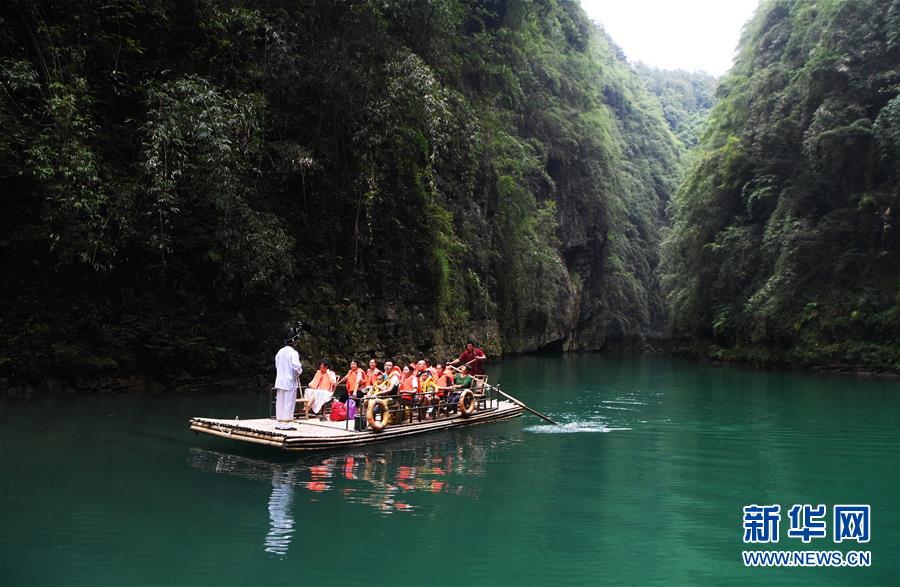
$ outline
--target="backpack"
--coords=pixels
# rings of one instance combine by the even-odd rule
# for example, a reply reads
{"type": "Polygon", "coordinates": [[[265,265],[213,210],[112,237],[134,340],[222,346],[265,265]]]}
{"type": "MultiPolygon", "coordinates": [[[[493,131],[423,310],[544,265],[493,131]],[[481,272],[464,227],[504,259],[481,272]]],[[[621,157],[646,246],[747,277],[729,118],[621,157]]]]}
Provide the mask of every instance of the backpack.
{"type": "Polygon", "coordinates": [[[330,421],[343,421],[347,419],[347,410],[344,404],[338,401],[334,401],[331,408],[330,417],[330,421]]]}

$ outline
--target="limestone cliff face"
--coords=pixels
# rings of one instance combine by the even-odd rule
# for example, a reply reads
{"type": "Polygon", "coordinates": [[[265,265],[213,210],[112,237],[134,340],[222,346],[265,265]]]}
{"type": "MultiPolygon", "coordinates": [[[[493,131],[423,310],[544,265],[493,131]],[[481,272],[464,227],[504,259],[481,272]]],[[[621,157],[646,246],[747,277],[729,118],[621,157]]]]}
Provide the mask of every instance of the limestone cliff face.
{"type": "Polygon", "coordinates": [[[720,359],[745,360],[760,364],[827,365],[829,369],[863,368],[876,371],[896,371],[900,365],[900,233],[896,221],[900,201],[900,1],[862,0],[823,3],[813,0],[761,2],[754,17],[745,25],[732,70],[719,82],[716,104],[695,152],[695,160],[672,202],[673,223],[663,247],[664,272],[675,335],[688,350],[720,359]]]}
{"type": "MultiPolygon", "coordinates": [[[[572,301],[560,305],[555,331],[543,331],[543,337],[531,337],[532,349],[553,342],[568,350],[595,350],[610,345],[639,345],[649,339],[665,337],[667,316],[658,278],[659,248],[666,207],[680,175],[682,152],[660,115],[658,104],[647,96],[641,83],[626,64],[611,56],[604,63],[608,75],[615,70],[616,82],[602,81],[602,111],[610,117],[603,127],[608,129],[607,142],[584,141],[575,154],[559,150],[557,156],[549,158],[547,168],[555,187],[553,195],[558,213],[559,253],[568,274],[570,286],[556,289],[560,295],[573,295],[572,301]]],[[[595,44],[614,50],[614,46],[599,30],[595,44]]]]}
{"type": "MultiPolygon", "coordinates": [[[[471,105],[471,137],[454,137],[455,153],[438,153],[416,165],[415,173],[435,176],[427,215],[447,216],[442,231],[420,242],[425,249],[411,250],[404,244],[383,252],[395,265],[383,270],[393,275],[398,267],[413,268],[411,282],[398,289],[356,288],[346,302],[361,317],[369,316],[379,325],[375,334],[361,331],[340,338],[340,348],[372,354],[449,356],[471,337],[493,354],[529,352],[547,347],[571,350],[596,350],[610,345],[635,344],[661,335],[666,316],[657,281],[658,250],[666,206],[680,170],[681,152],[663,118],[659,106],[604,32],[587,22],[577,6],[552,7],[539,2],[503,5],[495,32],[508,41],[493,45],[497,66],[518,65],[510,74],[520,95],[514,102],[495,88],[467,82],[451,89],[471,105]],[[538,14],[572,28],[571,35],[549,26],[526,40],[522,35],[523,22],[538,14]],[[470,156],[470,183],[460,185],[458,159],[470,156]],[[427,262],[446,268],[436,274],[420,264],[423,253],[427,262]]],[[[429,65],[421,62],[419,76],[432,75],[429,65]]],[[[321,349],[334,348],[334,339],[322,338],[321,349]]],[[[422,233],[423,226],[412,226],[409,234],[422,233]]],[[[397,173],[395,161],[386,165],[397,173]]]]}
{"type": "Polygon", "coordinates": [[[526,0],[416,2],[262,3],[246,0],[140,3],[111,8],[99,0],[66,4],[12,0],[19,17],[10,21],[6,37],[15,56],[0,63],[0,79],[19,109],[1,114],[0,188],[8,194],[0,219],[6,277],[0,285],[0,376],[42,377],[44,365],[54,365],[62,377],[146,375],[172,381],[189,376],[269,370],[286,324],[300,319],[310,326],[304,356],[344,361],[352,357],[447,358],[472,337],[493,356],[544,348],[593,349],[654,335],[661,313],[655,278],[660,223],[679,165],[679,152],[658,108],[612,41],[586,17],[577,2],[526,0]],[[114,73],[105,60],[83,56],[117,54],[114,73]],[[48,54],[56,56],[52,80],[43,64],[48,54]]]}

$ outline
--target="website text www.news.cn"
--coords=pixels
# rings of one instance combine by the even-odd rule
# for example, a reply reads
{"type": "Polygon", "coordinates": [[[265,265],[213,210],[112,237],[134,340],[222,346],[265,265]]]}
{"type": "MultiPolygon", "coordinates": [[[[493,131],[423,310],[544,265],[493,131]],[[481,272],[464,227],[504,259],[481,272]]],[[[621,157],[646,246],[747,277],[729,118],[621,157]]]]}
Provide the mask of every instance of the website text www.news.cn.
{"type": "Polygon", "coordinates": [[[850,551],[846,552],[836,551],[742,551],[742,557],[744,565],[750,567],[871,567],[872,556],[870,551],[850,551]]]}

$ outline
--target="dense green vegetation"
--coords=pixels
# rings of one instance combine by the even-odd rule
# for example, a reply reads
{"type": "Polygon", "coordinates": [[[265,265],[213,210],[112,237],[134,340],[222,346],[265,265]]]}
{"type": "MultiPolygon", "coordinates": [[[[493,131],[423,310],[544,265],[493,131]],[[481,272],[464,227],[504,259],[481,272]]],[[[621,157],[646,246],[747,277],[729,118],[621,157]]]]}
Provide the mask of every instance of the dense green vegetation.
{"type": "Polygon", "coordinates": [[[681,70],[662,70],[638,63],[635,68],[649,90],[660,102],[666,122],[686,149],[693,149],[697,144],[709,112],[715,102],[715,93],[716,78],[704,72],[689,72],[681,70]]]}
{"type": "Polygon", "coordinates": [[[900,2],[872,0],[837,1],[765,1],[744,31],[735,67],[718,85],[718,104],[714,107],[690,169],[674,200],[674,224],[664,246],[664,268],[675,333],[691,346],[718,357],[809,364],[846,364],[882,369],[900,369],[900,233],[897,220],[900,197],[900,2]]]}
{"type": "Polygon", "coordinates": [[[575,350],[644,343],[673,334],[679,346],[701,354],[766,363],[839,364],[881,369],[900,369],[900,245],[896,220],[900,187],[900,1],[766,1],[745,29],[734,69],[715,86],[710,76],[629,66],[605,32],[591,24],[576,3],[557,0],[361,0],[343,3],[222,0],[78,3],[12,0],[0,16],[0,254],[5,274],[0,289],[0,377],[95,379],[136,373],[166,380],[185,375],[266,372],[286,323],[300,318],[310,326],[306,356],[448,354],[472,336],[492,354],[556,347],[575,350]],[[671,204],[686,159],[691,164],[671,204]]]}
{"type": "Polygon", "coordinates": [[[94,377],[140,372],[158,377],[267,370],[287,321],[299,318],[311,326],[307,355],[447,353],[472,335],[492,353],[532,350],[554,342],[568,348],[593,348],[660,335],[666,311],[658,286],[659,225],[679,174],[680,150],[657,105],[607,36],[591,24],[576,3],[552,0],[295,2],[214,0],[131,2],[126,0],[70,2],[11,0],[1,16],[0,253],[5,273],[0,292],[0,372],[17,378],[94,377]]]}

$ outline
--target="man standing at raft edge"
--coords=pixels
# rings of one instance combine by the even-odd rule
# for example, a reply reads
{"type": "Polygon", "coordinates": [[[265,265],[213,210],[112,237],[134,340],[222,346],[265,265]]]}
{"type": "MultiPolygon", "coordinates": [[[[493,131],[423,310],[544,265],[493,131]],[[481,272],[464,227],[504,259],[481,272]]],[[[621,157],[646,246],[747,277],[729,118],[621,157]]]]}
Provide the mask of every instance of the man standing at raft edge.
{"type": "Polygon", "coordinates": [[[298,328],[289,332],[284,342],[285,346],[279,350],[275,357],[276,377],[275,387],[277,392],[276,405],[276,417],[277,423],[275,428],[279,430],[294,430],[290,425],[293,419],[299,382],[299,377],[302,372],[302,367],[299,354],[295,347],[299,344],[300,330],[298,328]]]}
{"type": "Polygon", "coordinates": [[[465,350],[457,359],[448,363],[448,365],[455,365],[460,363],[467,365],[469,375],[484,375],[483,361],[487,358],[482,348],[476,348],[473,341],[468,341],[466,345],[465,350]]]}

